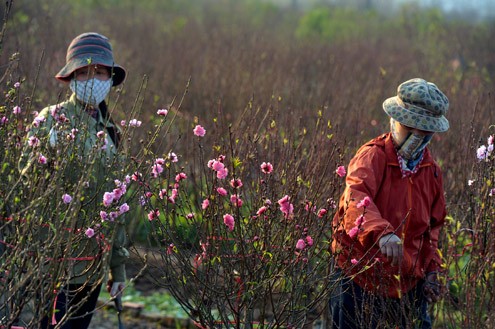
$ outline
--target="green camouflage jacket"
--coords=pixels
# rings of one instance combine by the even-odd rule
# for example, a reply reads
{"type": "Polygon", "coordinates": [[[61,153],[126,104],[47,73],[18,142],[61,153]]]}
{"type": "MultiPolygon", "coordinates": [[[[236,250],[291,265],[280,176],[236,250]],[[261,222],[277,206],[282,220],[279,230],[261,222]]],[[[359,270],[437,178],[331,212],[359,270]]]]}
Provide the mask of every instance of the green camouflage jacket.
{"type": "MultiPolygon", "coordinates": [[[[24,180],[36,186],[56,186],[49,205],[39,206],[34,217],[41,221],[39,237],[42,242],[60,239],[60,243],[52,243],[53,261],[67,265],[58,275],[76,284],[101,280],[109,265],[111,278],[116,282],[125,282],[125,262],[129,256],[126,246],[126,235],[124,223],[124,211],[118,211],[123,202],[116,196],[111,204],[104,204],[103,199],[104,194],[116,191],[120,194],[125,194],[125,179],[122,170],[123,160],[117,151],[118,141],[118,128],[109,117],[105,104],[100,105],[100,110],[87,111],[73,94],[68,101],[45,108],[36,117],[28,134],[25,150],[19,162],[19,168],[24,180]],[[70,202],[66,199],[65,195],[72,197],[70,202]]],[[[52,266],[47,269],[52,272],[56,266],[52,266]]]]}

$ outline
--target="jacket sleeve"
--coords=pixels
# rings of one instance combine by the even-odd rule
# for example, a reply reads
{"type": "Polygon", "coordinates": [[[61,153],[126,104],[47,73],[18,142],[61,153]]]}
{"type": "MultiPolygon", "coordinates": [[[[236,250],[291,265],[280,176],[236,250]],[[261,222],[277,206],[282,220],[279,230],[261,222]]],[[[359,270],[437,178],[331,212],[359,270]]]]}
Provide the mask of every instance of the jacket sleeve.
{"type": "Polygon", "coordinates": [[[126,282],[126,277],[125,264],[129,257],[129,252],[126,247],[126,243],[127,243],[125,226],[123,218],[120,218],[114,222],[115,226],[114,227],[112,246],[111,250],[110,269],[110,279],[116,282],[126,282]]]}
{"type": "MultiPolygon", "coordinates": [[[[44,108],[36,118],[45,118],[42,122],[37,125],[32,124],[24,142],[24,146],[18,162],[18,169],[22,177],[24,178],[29,170],[40,154],[41,150],[49,150],[50,143],[56,143],[56,132],[54,129],[54,123],[53,119],[49,113],[49,108],[44,108]],[[31,138],[38,138],[40,145],[36,147],[30,146],[28,143],[31,138]]],[[[49,154],[45,153],[45,156],[49,157],[49,154]]]]}
{"type": "Polygon", "coordinates": [[[438,243],[440,232],[445,223],[446,211],[446,205],[443,184],[443,179],[439,168],[435,165],[435,169],[438,174],[438,186],[436,196],[433,203],[431,212],[429,236],[427,236],[425,250],[426,254],[425,263],[426,274],[435,271],[439,271],[443,262],[440,255],[438,243]]]}
{"type": "Polygon", "coordinates": [[[386,158],[384,150],[380,147],[376,145],[365,145],[360,149],[356,155],[351,161],[348,168],[348,174],[346,178],[346,188],[344,193],[345,211],[343,221],[344,229],[348,235],[356,226],[356,221],[360,215],[364,215],[365,219],[358,229],[357,239],[365,248],[369,248],[374,245],[379,238],[384,234],[393,233],[393,228],[387,220],[383,218],[378,208],[373,201],[381,186],[386,166],[386,158]],[[365,209],[356,207],[366,197],[370,197],[370,203],[365,209]]]}

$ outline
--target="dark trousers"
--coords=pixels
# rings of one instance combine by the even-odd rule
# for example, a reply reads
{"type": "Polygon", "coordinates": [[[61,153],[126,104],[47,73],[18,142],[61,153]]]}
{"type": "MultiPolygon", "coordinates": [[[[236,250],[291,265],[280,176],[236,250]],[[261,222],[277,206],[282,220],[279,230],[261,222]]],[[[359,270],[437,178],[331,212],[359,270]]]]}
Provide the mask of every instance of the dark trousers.
{"type": "Polygon", "coordinates": [[[377,328],[386,329],[388,328],[393,329],[399,328],[404,329],[414,328],[415,329],[432,329],[432,323],[427,311],[427,303],[422,290],[423,282],[418,283],[416,287],[399,299],[387,298],[381,296],[377,296],[364,290],[350,279],[341,276],[332,295],[330,301],[330,308],[332,313],[333,329],[373,329],[377,328]]]}
{"type": "MultiPolygon", "coordinates": [[[[93,312],[95,310],[101,287],[101,284],[96,286],[86,285],[87,286],[70,284],[59,292],[56,299],[54,316],[57,322],[57,324],[72,306],[77,306],[77,309],[71,311],[70,318],[59,328],[64,329],[84,329],[88,328],[92,318],[93,312]]],[[[55,327],[52,323],[52,317],[53,305],[51,305],[50,317],[45,317],[41,322],[40,329],[50,329],[55,327]]]]}

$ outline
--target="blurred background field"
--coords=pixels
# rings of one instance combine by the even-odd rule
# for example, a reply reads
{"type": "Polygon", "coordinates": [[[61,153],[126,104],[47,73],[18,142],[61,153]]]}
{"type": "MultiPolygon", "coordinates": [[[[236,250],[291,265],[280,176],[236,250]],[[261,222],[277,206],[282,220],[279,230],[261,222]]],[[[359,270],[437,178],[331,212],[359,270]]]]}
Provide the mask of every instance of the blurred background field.
{"type": "MultiPolygon", "coordinates": [[[[22,81],[28,114],[65,98],[69,88],[52,78],[65,63],[66,47],[75,35],[88,31],[99,32],[109,37],[113,45],[116,62],[127,69],[128,75],[124,85],[110,99],[119,97],[114,113],[117,119],[127,119],[127,114],[137,112],[145,127],[154,125],[153,116],[158,108],[164,108],[187,92],[173,127],[177,139],[163,138],[163,153],[172,147],[186,163],[193,160],[192,129],[199,122],[213,135],[222,136],[230,123],[235,125],[240,119],[268,111],[282,133],[311,129],[311,119],[320,111],[330,122],[337,138],[343,145],[341,164],[346,164],[358,146],[388,129],[388,120],[381,107],[382,101],[395,94],[398,83],[418,76],[436,84],[450,99],[449,119],[451,127],[448,132],[436,135],[431,148],[443,170],[447,200],[451,218],[443,246],[444,256],[449,257],[448,242],[463,226],[475,230],[480,218],[491,218],[491,205],[486,186],[490,187],[491,167],[480,168],[475,151],[493,131],[491,125],[495,122],[494,99],[495,53],[495,5],[489,1],[480,2],[446,1],[412,1],[365,0],[340,1],[182,0],[49,0],[45,1],[15,0],[3,7],[8,18],[4,23],[1,37],[0,72],[2,89],[10,82],[22,81]],[[17,68],[5,77],[3,70],[10,62],[17,68]],[[484,181],[479,186],[468,184],[470,180],[484,181]]],[[[488,284],[489,301],[493,299],[493,271],[482,275],[488,284]]],[[[145,230],[135,229],[134,241],[144,240],[145,230]]],[[[147,131],[143,130],[132,142],[138,148],[140,139],[145,139],[147,131]]],[[[487,245],[494,244],[494,236],[488,236],[487,245]]],[[[206,145],[206,152],[212,152],[214,145],[206,145]]],[[[471,292],[475,294],[481,287],[475,286],[471,292]]],[[[484,257],[480,262],[494,260],[484,257]]],[[[459,272],[469,273],[464,267],[459,272]]]]}

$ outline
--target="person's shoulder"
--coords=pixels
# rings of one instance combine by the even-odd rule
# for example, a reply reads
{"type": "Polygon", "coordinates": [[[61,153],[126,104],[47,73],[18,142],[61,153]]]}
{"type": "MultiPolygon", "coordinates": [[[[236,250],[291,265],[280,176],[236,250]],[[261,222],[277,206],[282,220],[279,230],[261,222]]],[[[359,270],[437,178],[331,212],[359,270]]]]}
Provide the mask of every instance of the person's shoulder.
{"type": "Polygon", "coordinates": [[[370,140],[362,145],[359,149],[357,153],[357,154],[364,153],[384,153],[385,151],[385,147],[387,140],[388,134],[383,134],[370,140]]]}

